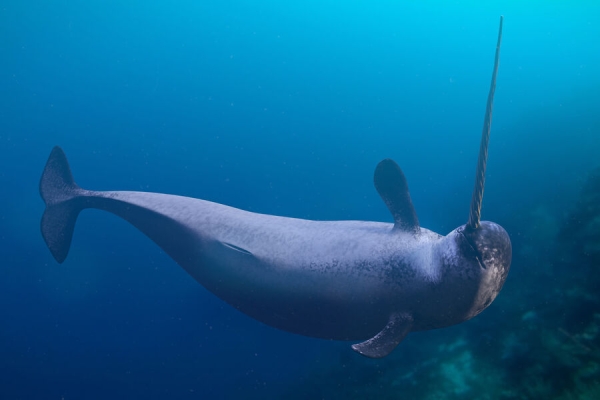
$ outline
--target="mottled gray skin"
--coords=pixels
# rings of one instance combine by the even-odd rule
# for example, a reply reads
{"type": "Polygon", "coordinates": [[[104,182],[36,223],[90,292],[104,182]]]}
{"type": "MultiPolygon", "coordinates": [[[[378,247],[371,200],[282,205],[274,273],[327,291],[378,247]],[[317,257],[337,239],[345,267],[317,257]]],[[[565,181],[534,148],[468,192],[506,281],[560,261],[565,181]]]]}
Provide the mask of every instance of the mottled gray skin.
{"type": "MultiPolygon", "coordinates": [[[[203,286],[242,312],[269,325],[298,334],[337,340],[363,340],[375,336],[397,315],[397,326],[402,326],[402,333],[386,333],[399,342],[409,331],[439,328],[461,322],[479,314],[498,294],[506,277],[510,263],[510,240],[501,226],[484,221],[479,229],[467,232],[461,227],[443,236],[417,226],[413,232],[394,228],[394,224],[358,221],[313,221],[253,213],[207,201],[173,195],[138,192],[94,192],[81,189],[74,182],[64,154],[60,148],[54,148],[40,182],[40,191],[47,205],[42,221],[42,233],[55,258],[61,263],[66,258],[78,212],[86,208],[102,209],[122,217],[148,236],[203,286]]],[[[384,356],[395,344],[379,356],[384,356]]]]}
{"type": "MultiPolygon", "coordinates": [[[[394,224],[357,221],[314,221],[253,213],[211,202],[173,195],[136,192],[85,192],[85,207],[103,209],[126,219],[154,241],[203,286],[245,314],[274,327],[304,335],[337,340],[363,340],[374,336],[384,328],[392,313],[409,313],[413,319],[412,331],[445,327],[470,319],[489,305],[499,292],[508,272],[509,260],[495,258],[496,246],[489,250],[487,243],[479,247],[482,257],[478,257],[460,227],[444,237],[422,227],[417,235],[392,230],[394,224]]],[[[483,222],[477,238],[487,238],[494,244],[501,242],[510,244],[507,234],[498,224],[483,222]]]]}
{"type": "Polygon", "coordinates": [[[509,271],[512,253],[509,235],[497,224],[480,220],[491,118],[502,31],[501,17],[492,82],[488,98],[472,203],[468,223],[443,236],[420,227],[404,175],[396,163],[388,159],[381,161],[375,170],[374,185],[394,218],[394,224],[357,221],[312,221],[253,213],[202,200],[165,194],[134,192],[94,192],[81,189],[74,182],[66,157],[59,147],[54,148],[45,167],[40,184],[40,193],[47,206],[41,225],[42,235],[56,260],[62,263],[67,256],[78,212],[86,208],[97,208],[113,213],[128,221],[153,240],[193,277],[210,291],[244,313],[271,326],[299,334],[336,340],[365,340],[352,346],[354,350],[368,357],[382,357],[390,353],[409,332],[444,327],[470,319],[490,305],[501,289],[509,271]]]}

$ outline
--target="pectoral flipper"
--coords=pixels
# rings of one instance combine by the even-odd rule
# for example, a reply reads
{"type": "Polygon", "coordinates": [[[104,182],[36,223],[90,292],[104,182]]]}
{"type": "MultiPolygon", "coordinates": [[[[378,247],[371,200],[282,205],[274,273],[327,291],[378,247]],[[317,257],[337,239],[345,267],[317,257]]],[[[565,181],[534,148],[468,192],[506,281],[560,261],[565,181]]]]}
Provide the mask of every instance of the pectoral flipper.
{"type": "Polygon", "coordinates": [[[366,341],[352,345],[352,349],[360,354],[370,358],[381,358],[386,356],[393,351],[398,344],[402,341],[411,330],[413,323],[413,319],[411,315],[404,313],[393,313],[390,317],[387,325],[374,337],[366,341]]]}

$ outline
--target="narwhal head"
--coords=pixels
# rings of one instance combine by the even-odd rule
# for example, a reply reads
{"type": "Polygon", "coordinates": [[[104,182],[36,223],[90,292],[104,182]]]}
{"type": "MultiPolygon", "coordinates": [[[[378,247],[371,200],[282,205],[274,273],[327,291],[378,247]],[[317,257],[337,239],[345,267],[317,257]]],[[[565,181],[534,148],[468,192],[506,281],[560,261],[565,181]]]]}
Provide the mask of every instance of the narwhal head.
{"type": "Polygon", "coordinates": [[[427,329],[438,328],[453,325],[471,319],[480,313],[492,303],[501,290],[507,277],[510,267],[512,255],[512,248],[509,236],[501,226],[493,222],[481,221],[476,228],[471,227],[468,223],[453,230],[437,242],[434,252],[439,262],[439,277],[435,284],[435,290],[428,294],[427,301],[420,311],[426,316],[427,324],[419,327],[419,329],[427,329]]]}
{"type": "Polygon", "coordinates": [[[461,287],[465,302],[460,319],[464,320],[472,318],[490,305],[502,288],[509,272],[512,256],[512,247],[508,233],[498,224],[488,221],[481,221],[475,229],[468,224],[460,226],[447,236],[453,243],[454,253],[446,273],[453,276],[449,279],[456,285],[461,287]]]}

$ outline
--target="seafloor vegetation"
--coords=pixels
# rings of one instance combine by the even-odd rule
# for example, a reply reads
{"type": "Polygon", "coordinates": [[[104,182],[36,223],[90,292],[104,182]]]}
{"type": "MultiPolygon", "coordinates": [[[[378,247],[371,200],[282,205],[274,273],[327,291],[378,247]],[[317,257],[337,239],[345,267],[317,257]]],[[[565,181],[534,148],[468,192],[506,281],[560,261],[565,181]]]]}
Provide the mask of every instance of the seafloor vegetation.
{"type": "Polygon", "coordinates": [[[590,174],[574,207],[563,215],[555,215],[542,205],[515,214],[506,227],[511,234],[513,243],[513,262],[509,279],[502,293],[488,311],[466,323],[442,330],[412,334],[388,357],[381,360],[367,360],[357,356],[345,348],[340,351],[339,362],[313,367],[298,387],[292,388],[285,398],[340,399],[423,399],[431,400],[475,398],[480,399],[600,399],[600,221],[600,168],[590,174]]]}

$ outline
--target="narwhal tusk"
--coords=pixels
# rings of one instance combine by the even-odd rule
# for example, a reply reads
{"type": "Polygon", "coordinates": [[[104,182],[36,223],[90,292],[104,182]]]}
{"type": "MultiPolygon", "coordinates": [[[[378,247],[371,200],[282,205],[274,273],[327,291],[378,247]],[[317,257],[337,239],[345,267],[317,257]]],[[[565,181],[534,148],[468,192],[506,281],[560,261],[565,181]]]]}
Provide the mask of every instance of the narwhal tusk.
{"type": "Polygon", "coordinates": [[[502,34],[503,16],[501,16],[496,50],[495,55],[495,60],[490,89],[488,96],[481,141],[476,173],[476,179],[470,209],[469,219],[466,226],[474,230],[480,226],[481,208],[485,182],[485,176],[488,152],[488,148],[490,133],[492,117],[493,101],[494,97],[499,60],[502,34]]]}

